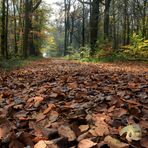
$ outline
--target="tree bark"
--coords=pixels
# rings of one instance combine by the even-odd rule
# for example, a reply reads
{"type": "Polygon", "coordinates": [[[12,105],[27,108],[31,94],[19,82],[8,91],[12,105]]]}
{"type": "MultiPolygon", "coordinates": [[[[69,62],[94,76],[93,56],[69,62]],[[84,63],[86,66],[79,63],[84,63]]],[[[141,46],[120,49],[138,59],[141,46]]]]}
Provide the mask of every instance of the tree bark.
{"type": "Polygon", "coordinates": [[[104,17],[104,40],[109,40],[109,12],[111,0],[105,0],[105,4],[104,17]]]}
{"type": "Polygon", "coordinates": [[[23,54],[24,58],[26,58],[28,54],[29,39],[29,0],[26,0],[25,3],[25,9],[24,24],[24,29],[23,33],[24,31],[23,38],[23,54]]]}
{"type": "Polygon", "coordinates": [[[83,12],[82,25],[82,47],[86,46],[85,45],[85,7],[84,0],[83,0],[83,4],[82,2],[83,8],[83,12]]]}
{"type": "Polygon", "coordinates": [[[13,13],[14,19],[14,51],[16,55],[18,52],[17,39],[17,34],[16,29],[17,29],[16,16],[16,10],[14,0],[13,3],[13,7],[14,15],[13,13]]]}
{"type": "Polygon", "coordinates": [[[5,35],[5,55],[7,60],[8,58],[8,23],[9,19],[8,21],[9,13],[8,15],[9,11],[9,0],[6,0],[6,22],[5,35]]]}
{"type": "Polygon", "coordinates": [[[2,29],[1,36],[1,53],[4,58],[5,54],[5,16],[6,18],[5,13],[5,0],[2,0],[2,14],[1,21],[2,23],[1,28],[2,26],[1,31],[2,29]]]}
{"type": "Polygon", "coordinates": [[[90,28],[90,42],[91,48],[90,55],[93,56],[95,55],[96,48],[96,44],[98,36],[98,31],[99,17],[99,7],[100,1],[98,0],[93,0],[92,5],[91,15],[90,28]]]}

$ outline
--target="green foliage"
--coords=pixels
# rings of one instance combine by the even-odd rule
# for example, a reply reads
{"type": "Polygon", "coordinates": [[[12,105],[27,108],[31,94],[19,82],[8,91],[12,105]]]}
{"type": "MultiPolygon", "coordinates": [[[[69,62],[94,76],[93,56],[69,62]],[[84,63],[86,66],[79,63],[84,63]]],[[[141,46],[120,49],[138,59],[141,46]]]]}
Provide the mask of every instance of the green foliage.
{"type": "Polygon", "coordinates": [[[137,59],[135,58],[140,59],[148,59],[148,40],[144,40],[141,36],[142,35],[138,35],[134,33],[131,38],[131,44],[127,46],[121,47],[126,50],[123,51],[124,53],[125,54],[133,59],[133,58],[137,59]]]}
{"type": "Polygon", "coordinates": [[[24,60],[18,57],[14,57],[16,58],[12,58],[8,60],[7,60],[3,58],[0,59],[0,70],[1,68],[4,69],[9,69],[18,68],[23,66],[26,64],[22,61],[24,60]]]}
{"type": "Polygon", "coordinates": [[[80,47],[79,49],[75,49],[71,46],[69,46],[67,50],[68,50],[68,55],[64,57],[67,59],[74,60],[78,60],[83,61],[84,60],[85,62],[86,58],[88,61],[89,57],[90,48],[86,47],[80,47]]]}
{"type": "Polygon", "coordinates": [[[41,57],[31,56],[24,60],[24,59],[19,56],[15,56],[17,57],[12,57],[11,59],[7,60],[1,57],[0,58],[0,69],[7,69],[5,70],[9,69],[20,68],[28,64],[29,64],[30,61],[35,61],[43,58],[41,57]]]}

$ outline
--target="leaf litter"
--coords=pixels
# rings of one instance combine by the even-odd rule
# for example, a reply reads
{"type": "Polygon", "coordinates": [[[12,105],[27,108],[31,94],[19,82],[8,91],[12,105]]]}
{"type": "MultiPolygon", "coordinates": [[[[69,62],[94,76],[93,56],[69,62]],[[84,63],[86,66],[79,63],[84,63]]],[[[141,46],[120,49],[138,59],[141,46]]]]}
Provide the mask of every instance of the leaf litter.
{"type": "Polygon", "coordinates": [[[80,148],[103,147],[107,146],[112,148],[137,147],[148,147],[147,143],[148,131],[148,68],[147,64],[116,63],[110,64],[106,63],[96,64],[53,59],[45,59],[47,60],[35,61],[23,68],[6,72],[0,72],[1,81],[0,82],[0,147],[12,148],[27,147],[44,148],[48,147],[53,148],[63,148],[78,147],[80,148]]]}

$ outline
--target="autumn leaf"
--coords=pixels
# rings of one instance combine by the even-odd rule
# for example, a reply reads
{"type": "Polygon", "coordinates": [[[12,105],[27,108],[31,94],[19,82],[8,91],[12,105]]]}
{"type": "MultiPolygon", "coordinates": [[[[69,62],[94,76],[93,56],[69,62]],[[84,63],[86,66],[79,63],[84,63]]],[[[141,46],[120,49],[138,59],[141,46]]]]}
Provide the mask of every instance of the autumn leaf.
{"type": "Polygon", "coordinates": [[[59,113],[55,111],[51,111],[49,115],[49,121],[51,122],[55,122],[59,116],[59,113]]]}
{"type": "Polygon", "coordinates": [[[80,125],[79,128],[81,132],[84,132],[88,130],[89,129],[89,125],[80,125]]]}
{"type": "Polygon", "coordinates": [[[95,143],[92,141],[88,139],[84,139],[80,141],[78,145],[78,148],[91,148],[96,145],[98,144],[96,143],[95,143]]]}
{"type": "Polygon", "coordinates": [[[42,113],[39,113],[36,117],[36,122],[38,122],[42,120],[47,116],[42,113]]]}
{"type": "Polygon", "coordinates": [[[53,104],[48,104],[48,108],[44,110],[43,114],[48,114],[54,107],[55,109],[55,105],[53,104]]]}
{"type": "Polygon", "coordinates": [[[137,124],[133,124],[129,125],[120,130],[119,134],[120,134],[121,137],[125,132],[126,134],[126,139],[129,141],[136,140],[136,141],[140,140],[142,136],[142,132],[140,126],[137,124]]]}
{"type": "Polygon", "coordinates": [[[117,139],[111,137],[111,136],[107,136],[104,138],[104,142],[107,143],[110,148],[128,148],[129,146],[130,145],[122,142],[121,142],[117,139]]]}
{"type": "Polygon", "coordinates": [[[76,135],[75,135],[74,131],[72,131],[70,127],[66,126],[63,126],[63,125],[59,127],[58,130],[59,134],[63,136],[68,138],[69,141],[72,141],[76,139],[76,135]]]}
{"type": "Polygon", "coordinates": [[[57,148],[59,147],[52,142],[53,141],[42,140],[38,142],[34,147],[35,148],[57,148]]]}

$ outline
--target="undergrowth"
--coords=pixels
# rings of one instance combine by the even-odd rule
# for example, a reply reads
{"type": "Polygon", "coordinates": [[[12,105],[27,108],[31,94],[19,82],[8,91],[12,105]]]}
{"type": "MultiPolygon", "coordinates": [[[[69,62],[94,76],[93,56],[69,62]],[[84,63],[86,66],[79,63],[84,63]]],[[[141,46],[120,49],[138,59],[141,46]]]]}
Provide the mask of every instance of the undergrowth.
{"type": "Polygon", "coordinates": [[[0,70],[5,70],[17,68],[20,68],[28,64],[30,63],[28,62],[39,60],[43,58],[39,56],[40,57],[31,56],[26,59],[21,58],[23,57],[16,56],[16,57],[8,59],[3,59],[5,58],[0,57],[0,70]]]}

